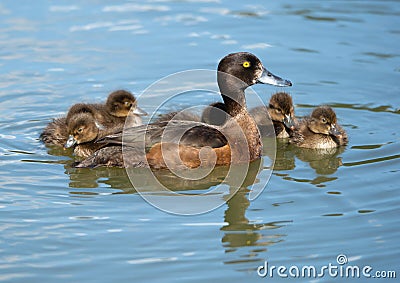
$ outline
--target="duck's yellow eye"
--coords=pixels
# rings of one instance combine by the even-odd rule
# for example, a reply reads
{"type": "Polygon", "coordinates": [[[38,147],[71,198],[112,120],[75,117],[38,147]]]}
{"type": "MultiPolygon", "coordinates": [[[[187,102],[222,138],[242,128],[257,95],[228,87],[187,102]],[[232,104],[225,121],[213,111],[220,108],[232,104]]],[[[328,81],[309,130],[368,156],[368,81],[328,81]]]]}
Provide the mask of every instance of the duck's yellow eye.
{"type": "Polygon", "coordinates": [[[249,61],[246,61],[242,64],[244,68],[249,68],[251,65],[249,61]]]}

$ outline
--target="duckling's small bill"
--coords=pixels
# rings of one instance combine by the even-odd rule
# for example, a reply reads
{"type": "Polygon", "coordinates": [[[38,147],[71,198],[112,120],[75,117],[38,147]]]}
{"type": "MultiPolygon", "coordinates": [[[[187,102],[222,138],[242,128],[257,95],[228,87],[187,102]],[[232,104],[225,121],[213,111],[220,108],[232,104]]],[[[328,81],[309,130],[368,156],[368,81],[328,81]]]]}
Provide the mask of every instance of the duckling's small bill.
{"type": "Polygon", "coordinates": [[[71,135],[69,135],[68,139],[65,144],[64,147],[65,148],[70,148],[74,146],[77,142],[77,140],[71,135]]]}

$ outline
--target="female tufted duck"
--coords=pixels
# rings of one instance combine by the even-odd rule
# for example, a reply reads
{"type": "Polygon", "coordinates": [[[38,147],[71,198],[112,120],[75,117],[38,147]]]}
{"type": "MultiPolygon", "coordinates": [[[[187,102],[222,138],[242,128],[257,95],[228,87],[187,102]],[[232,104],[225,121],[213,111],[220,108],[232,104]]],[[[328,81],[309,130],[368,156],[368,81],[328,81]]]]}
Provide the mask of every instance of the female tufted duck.
{"type": "MultiPolygon", "coordinates": [[[[229,119],[221,126],[217,126],[189,121],[156,122],[143,126],[129,128],[121,132],[110,135],[101,140],[109,145],[119,145],[124,144],[127,153],[136,151],[139,142],[145,140],[146,155],[130,154],[124,161],[127,167],[138,167],[142,165],[146,158],[150,168],[166,168],[170,166],[183,166],[191,168],[197,168],[213,156],[216,165],[226,165],[232,163],[250,162],[261,157],[262,151],[262,144],[256,123],[249,114],[246,107],[244,90],[249,86],[258,83],[272,84],[278,86],[291,86],[292,82],[277,77],[264,68],[261,62],[255,55],[245,52],[241,52],[228,55],[221,60],[218,66],[217,80],[229,119]],[[177,136],[181,137],[178,141],[174,140],[177,136]],[[200,149],[202,157],[200,159],[200,149]]],[[[116,165],[109,158],[113,158],[112,150],[121,151],[119,147],[112,146],[103,148],[76,167],[93,167],[111,164],[116,165]]],[[[122,167],[125,164],[117,164],[122,167]]]]}

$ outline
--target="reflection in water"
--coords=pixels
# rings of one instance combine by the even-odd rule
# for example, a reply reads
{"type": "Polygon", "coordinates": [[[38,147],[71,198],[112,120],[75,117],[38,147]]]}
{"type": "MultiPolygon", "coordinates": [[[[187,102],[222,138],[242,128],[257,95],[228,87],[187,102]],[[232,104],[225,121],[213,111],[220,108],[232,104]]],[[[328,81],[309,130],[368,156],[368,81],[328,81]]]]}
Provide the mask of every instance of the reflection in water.
{"type": "MultiPolygon", "coordinates": [[[[151,204],[158,208],[171,213],[182,214],[194,214],[203,213],[216,208],[224,204],[226,200],[230,199],[238,189],[244,187],[251,188],[251,197],[255,199],[265,186],[268,178],[262,184],[257,177],[260,172],[263,159],[259,159],[249,164],[242,164],[236,165],[215,167],[208,175],[200,179],[191,179],[179,177],[180,171],[172,172],[165,170],[151,170],[147,168],[131,168],[127,169],[119,168],[107,168],[101,167],[93,169],[83,168],[73,168],[68,165],[65,166],[66,172],[70,177],[70,182],[69,186],[75,188],[93,188],[104,187],[103,183],[114,189],[119,189],[120,191],[111,193],[133,193],[140,192],[142,197],[151,204]]],[[[98,189],[95,191],[74,191],[70,194],[79,195],[92,195],[99,194],[98,189]]]]}
{"type": "Polygon", "coordinates": [[[249,190],[246,188],[241,188],[231,199],[227,201],[227,208],[224,219],[227,225],[222,227],[220,231],[224,231],[224,235],[222,239],[222,243],[225,248],[226,253],[239,252],[230,255],[235,258],[224,262],[230,264],[259,261],[263,261],[265,257],[259,254],[267,251],[266,247],[283,241],[285,234],[279,233],[275,230],[285,226],[286,223],[291,221],[284,221],[264,223],[259,223],[251,222],[246,216],[246,211],[250,204],[248,197],[249,190]],[[250,247],[250,249],[239,249],[242,247],[250,247]]]}
{"type": "MultiPolygon", "coordinates": [[[[276,139],[276,151],[274,167],[273,166],[274,171],[285,170],[293,170],[295,167],[295,155],[292,149],[294,147],[289,144],[287,139],[276,139]]],[[[271,148],[270,146],[264,146],[263,150],[263,154],[271,157],[274,153],[271,148]]],[[[268,145],[268,140],[264,139],[263,142],[264,144],[268,145]]]]}
{"type": "MultiPolygon", "coordinates": [[[[314,169],[317,175],[313,175],[313,179],[308,179],[304,177],[298,178],[293,177],[288,174],[274,172],[274,175],[279,176],[286,180],[289,180],[297,182],[307,182],[314,185],[318,187],[324,187],[326,182],[330,182],[337,179],[337,177],[328,177],[335,173],[339,167],[343,165],[342,159],[339,155],[345,150],[345,147],[334,148],[328,149],[311,149],[299,148],[288,144],[286,154],[290,152],[300,160],[308,164],[310,168],[314,169]]],[[[293,168],[286,167],[281,169],[286,170],[290,170],[294,169],[294,156],[293,158],[293,168]]]]}
{"type": "MultiPolygon", "coordinates": [[[[276,150],[275,163],[273,169],[274,175],[279,176],[287,180],[291,180],[297,182],[308,182],[319,187],[326,186],[323,184],[337,179],[337,177],[328,177],[336,172],[339,167],[343,165],[342,159],[339,155],[344,152],[345,147],[326,149],[310,149],[297,147],[288,143],[287,139],[276,139],[276,150]],[[299,160],[305,162],[318,174],[312,179],[305,179],[303,176],[301,179],[297,179],[286,173],[278,173],[278,171],[291,171],[295,169],[296,165],[295,160],[296,162],[295,156],[299,160]]],[[[264,145],[263,152],[264,155],[273,158],[275,153],[270,145],[268,138],[264,138],[263,141],[264,145]]]]}
{"type": "Polygon", "coordinates": [[[343,165],[341,157],[337,156],[344,151],[345,147],[337,147],[339,148],[321,149],[313,149],[295,148],[294,151],[297,158],[309,164],[311,168],[313,168],[317,174],[326,175],[330,175],[336,172],[339,166],[343,165]]]}
{"type": "MultiPolygon", "coordinates": [[[[95,169],[81,168],[74,168],[69,165],[65,165],[66,172],[70,178],[69,186],[72,188],[92,188],[105,187],[100,184],[107,184],[111,188],[121,190],[113,193],[132,193],[136,192],[132,186],[126,172],[124,168],[116,168],[100,167],[95,169]]],[[[73,194],[97,194],[97,192],[89,191],[74,191],[73,194]]]]}

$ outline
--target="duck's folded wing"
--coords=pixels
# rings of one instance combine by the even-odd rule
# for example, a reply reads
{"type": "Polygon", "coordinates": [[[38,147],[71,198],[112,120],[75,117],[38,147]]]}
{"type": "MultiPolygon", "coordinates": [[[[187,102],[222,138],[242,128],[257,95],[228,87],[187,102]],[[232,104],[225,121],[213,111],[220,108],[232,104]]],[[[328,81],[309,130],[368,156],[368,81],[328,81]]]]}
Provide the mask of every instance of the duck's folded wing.
{"type": "Polygon", "coordinates": [[[219,131],[218,127],[198,122],[190,121],[165,121],[167,122],[162,122],[127,128],[123,131],[118,132],[108,135],[96,142],[99,142],[113,144],[123,144],[126,146],[136,147],[145,145],[147,149],[156,143],[163,142],[172,142],[190,146],[199,147],[209,146],[214,148],[223,146],[227,144],[227,140],[223,134],[219,131]]]}

